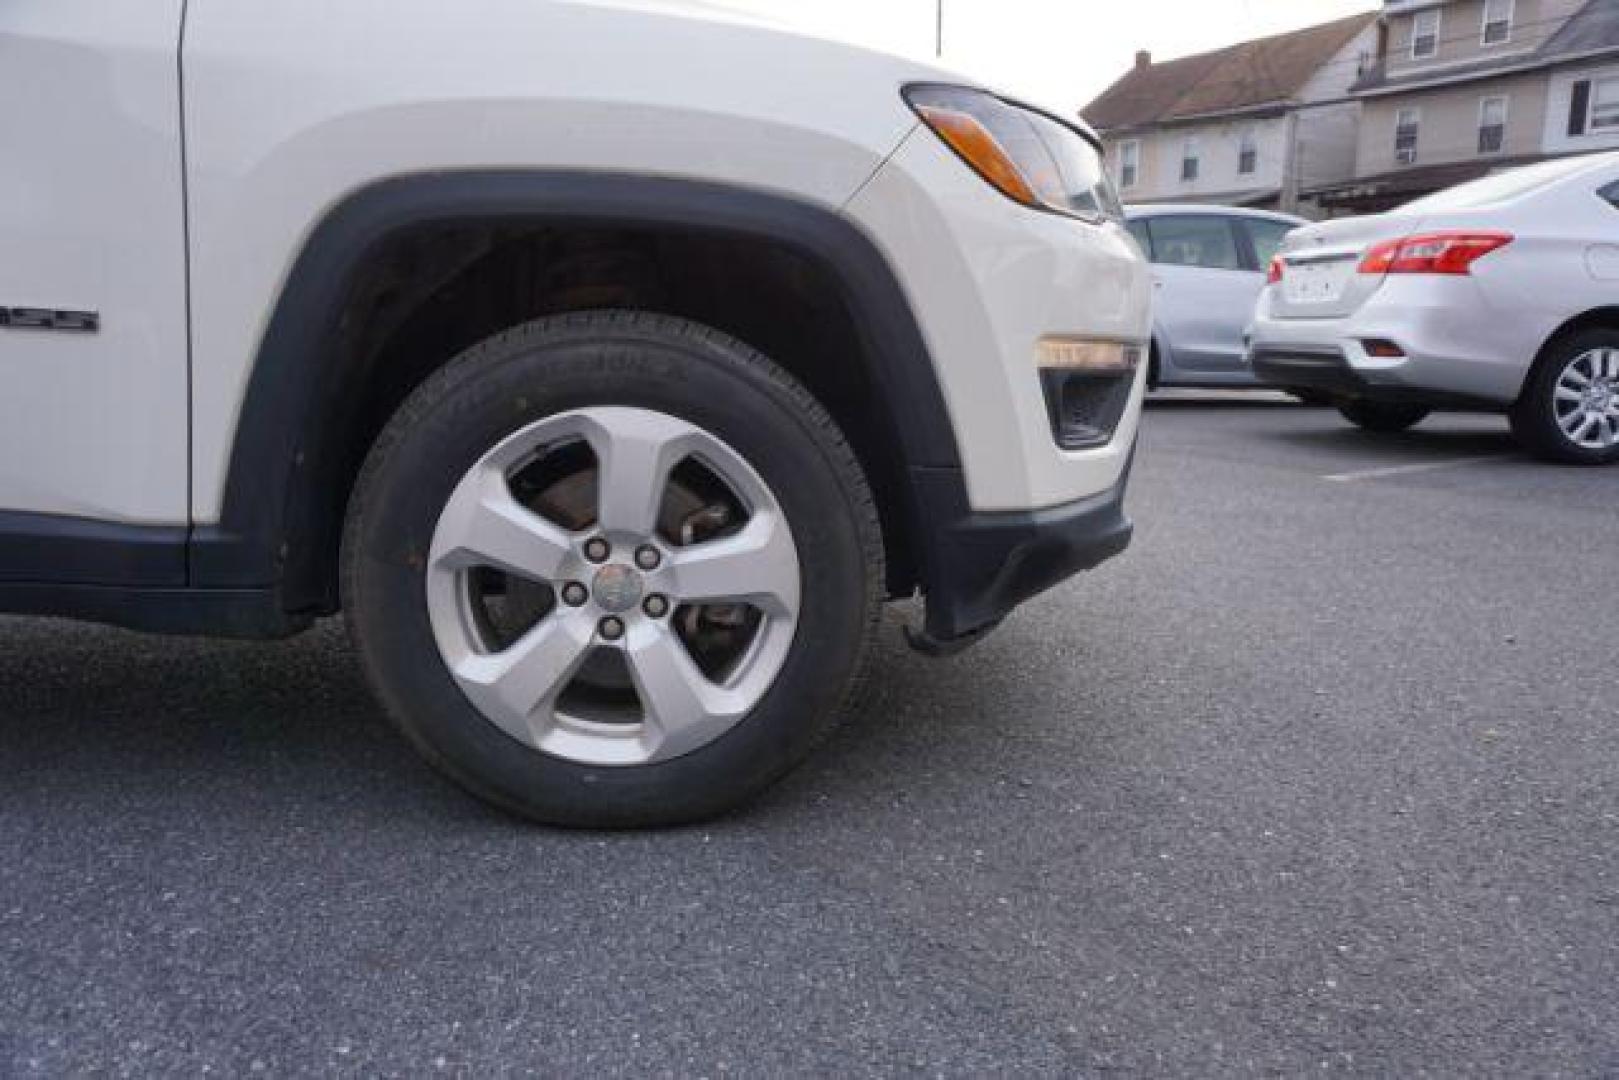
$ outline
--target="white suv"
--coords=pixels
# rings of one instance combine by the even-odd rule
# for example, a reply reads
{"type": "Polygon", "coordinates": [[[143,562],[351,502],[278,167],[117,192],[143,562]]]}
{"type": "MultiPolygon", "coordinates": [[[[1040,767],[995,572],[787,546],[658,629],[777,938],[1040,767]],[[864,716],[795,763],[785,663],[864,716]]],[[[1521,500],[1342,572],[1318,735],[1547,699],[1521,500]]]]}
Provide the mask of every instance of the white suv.
{"type": "Polygon", "coordinates": [[[969,644],[1024,599],[1122,550],[1131,531],[1121,508],[1143,394],[1150,288],[1088,131],[907,62],[683,5],[571,0],[399,0],[384,7],[314,0],[11,0],[0,8],[0,84],[11,150],[0,158],[0,610],[81,617],[161,631],[273,638],[342,609],[382,700],[427,759],[481,797],[543,822],[604,826],[692,820],[730,808],[800,762],[852,700],[885,598],[926,596],[917,646],[938,653],[969,644]]]}

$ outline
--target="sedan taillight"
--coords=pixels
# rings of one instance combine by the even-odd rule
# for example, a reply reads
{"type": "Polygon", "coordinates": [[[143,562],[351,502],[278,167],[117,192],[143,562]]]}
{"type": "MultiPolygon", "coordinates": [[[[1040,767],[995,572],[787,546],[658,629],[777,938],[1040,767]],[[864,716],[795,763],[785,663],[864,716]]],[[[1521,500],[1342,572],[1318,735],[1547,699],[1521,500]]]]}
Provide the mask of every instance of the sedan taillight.
{"type": "Polygon", "coordinates": [[[1283,279],[1285,271],[1285,263],[1280,255],[1273,257],[1269,265],[1267,279],[1268,284],[1274,285],[1280,283],[1283,279]]]}
{"type": "Polygon", "coordinates": [[[1400,274],[1467,275],[1477,260],[1513,242],[1513,235],[1499,232],[1444,232],[1418,235],[1376,245],[1367,252],[1359,267],[1359,273],[1371,275],[1400,274]]]}

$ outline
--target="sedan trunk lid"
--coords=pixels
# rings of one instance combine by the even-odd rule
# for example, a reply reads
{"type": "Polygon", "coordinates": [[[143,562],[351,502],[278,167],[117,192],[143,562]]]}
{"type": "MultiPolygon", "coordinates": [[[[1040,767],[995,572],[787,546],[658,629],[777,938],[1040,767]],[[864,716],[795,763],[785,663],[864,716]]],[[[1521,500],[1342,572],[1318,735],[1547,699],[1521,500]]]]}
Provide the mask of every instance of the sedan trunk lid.
{"type": "Polygon", "coordinates": [[[1276,318],[1342,318],[1355,312],[1383,285],[1384,276],[1358,273],[1359,266],[1368,250],[1380,242],[1399,239],[1421,230],[1423,219],[1396,213],[1324,222],[1302,228],[1290,234],[1279,255],[1283,263],[1283,281],[1273,286],[1272,313],[1276,318]]]}

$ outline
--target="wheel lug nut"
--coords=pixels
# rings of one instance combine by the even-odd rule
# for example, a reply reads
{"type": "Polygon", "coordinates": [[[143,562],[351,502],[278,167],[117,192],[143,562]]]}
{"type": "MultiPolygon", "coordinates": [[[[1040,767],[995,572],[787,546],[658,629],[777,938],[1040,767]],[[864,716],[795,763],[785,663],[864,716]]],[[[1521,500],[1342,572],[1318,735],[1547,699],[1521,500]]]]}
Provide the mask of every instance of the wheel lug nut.
{"type": "Polygon", "coordinates": [[[587,541],[584,547],[584,551],[586,558],[595,563],[605,562],[611,555],[611,546],[605,539],[597,537],[587,541]]]}
{"type": "Polygon", "coordinates": [[[625,632],[625,625],[621,620],[615,617],[606,617],[599,624],[599,634],[605,641],[616,641],[622,638],[625,632]]]}
{"type": "Polygon", "coordinates": [[[661,561],[661,556],[657,548],[649,544],[638,548],[635,554],[635,563],[641,569],[647,571],[656,569],[661,561]]]}
{"type": "Polygon", "coordinates": [[[589,593],[585,586],[576,582],[570,582],[563,587],[561,595],[565,603],[573,607],[581,607],[588,601],[589,593]]]}
{"type": "Polygon", "coordinates": [[[669,601],[663,596],[656,593],[647,597],[644,603],[644,611],[650,618],[661,619],[669,612],[669,601]]]}

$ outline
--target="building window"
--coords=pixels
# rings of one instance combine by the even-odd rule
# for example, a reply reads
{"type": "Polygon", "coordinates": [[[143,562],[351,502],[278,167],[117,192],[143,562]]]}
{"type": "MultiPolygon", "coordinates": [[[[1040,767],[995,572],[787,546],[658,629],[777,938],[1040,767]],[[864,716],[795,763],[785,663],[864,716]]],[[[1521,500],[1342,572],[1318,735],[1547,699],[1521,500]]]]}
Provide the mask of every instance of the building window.
{"type": "Polygon", "coordinates": [[[1258,147],[1255,132],[1251,129],[1247,129],[1242,132],[1239,148],[1238,175],[1252,175],[1257,171],[1258,157],[1258,147]]]}
{"type": "Polygon", "coordinates": [[[1511,38],[1515,9],[1515,0],[1486,0],[1483,13],[1482,45],[1489,46],[1508,43],[1511,38]]]}
{"type": "Polygon", "coordinates": [[[1181,181],[1186,182],[1192,182],[1198,180],[1200,173],[1200,152],[1199,143],[1196,138],[1187,138],[1183,145],[1183,153],[1181,169],[1181,181]]]}
{"type": "Polygon", "coordinates": [[[1420,130],[1420,111],[1412,108],[1398,110],[1396,121],[1395,144],[1395,158],[1398,163],[1407,165],[1416,163],[1418,142],[1420,130]]]}
{"type": "Polygon", "coordinates": [[[1441,28],[1441,9],[1437,7],[1418,12],[1414,17],[1411,55],[1412,59],[1427,59],[1437,55],[1441,28]]]}
{"type": "Polygon", "coordinates": [[[1139,180],[1140,150],[1140,143],[1137,139],[1120,143],[1119,149],[1120,167],[1120,189],[1129,189],[1135,187],[1139,180]]]}
{"type": "Polygon", "coordinates": [[[1500,153],[1504,148],[1508,106],[1508,99],[1502,95],[1483,98],[1480,105],[1480,113],[1478,133],[1478,152],[1483,155],[1500,153]]]}
{"type": "Polygon", "coordinates": [[[1593,132],[1613,132],[1619,129],[1619,78],[1608,78],[1594,81],[1590,97],[1589,130],[1593,132]]]}

